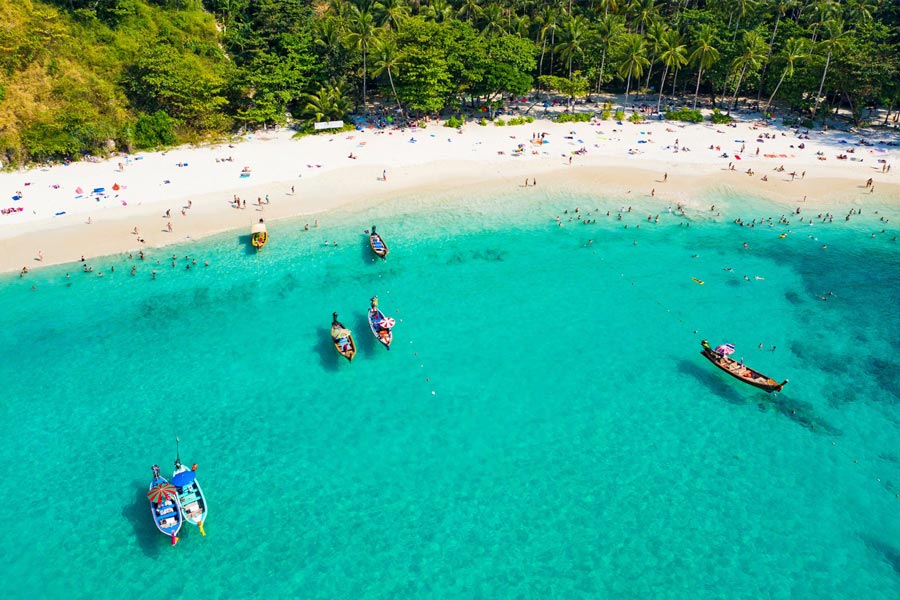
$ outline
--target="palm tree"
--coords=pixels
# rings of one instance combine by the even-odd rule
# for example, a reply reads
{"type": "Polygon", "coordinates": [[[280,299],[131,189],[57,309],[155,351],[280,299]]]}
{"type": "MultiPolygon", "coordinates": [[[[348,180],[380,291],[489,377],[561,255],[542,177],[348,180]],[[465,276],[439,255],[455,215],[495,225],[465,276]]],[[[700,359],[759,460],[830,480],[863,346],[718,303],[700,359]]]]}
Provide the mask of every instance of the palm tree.
{"type": "Polygon", "coordinates": [[[763,111],[767,113],[770,106],[782,83],[785,79],[793,76],[796,63],[807,55],[809,43],[807,39],[793,37],[788,39],[783,50],[779,53],[778,58],[785,65],[780,78],[763,111]]]}
{"type": "Polygon", "coordinates": [[[826,61],[811,116],[815,117],[819,104],[826,76],[830,65],[831,59],[834,53],[843,50],[846,44],[849,33],[844,29],[844,24],[843,20],[838,18],[827,22],[825,25],[825,37],[819,45],[818,43],[819,48],[826,51],[826,61]]]}
{"type": "Polygon", "coordinates": [[[423,15],[427,18],[435,22],[447,22],[452,20],[453,16],[453,8],[447,0],[431,0],[431,1],[427,8],[423,11],[423,15]]]}
{"type": "Polygon", "coordinates": [[[712,26],[708,24],[703,24],[698,30],[696,36],[696,46],[689,58],[690,63],[698,65],[698,74],[693,105],[695,110],[701,78],[704,71],[709,69],[719,60],[719,51],[714,47],[715,39],[715,31],[712,26]]]}
{"type": "Polygon", "coordinates": [[[546,5],[541,13],[540,18],[542,24],[540,32],[542,43],[542,51],[539,66],[539,74],[543,74],[542,67],[547,45],[547,38],[549,32],[550,42],[549,44],[551,52],[549,73],[552,74],[555,42],[555,33],[559,29],[561,21],[561,12],[558,7],[551,5],[546,5]]]}
{"type": "Polygon", "coordinates": [[[601,50],[601,60],[600,71],[597,86],[597,92],[602,85],[606,59],[608,53],[613,46],[617,44],[620,37],[625,30],[624,19],[621,17],[613,15],[604,15],[598,20],[597,37],[601,50]]]}
{"type": "Polygon", "coordinates": [[[757,97],[757,105],[759,102],[764,85],[767,68],[772,56],[773,48],[781,18],[792,8],[797,5],[797,0],[775,0],[774,6],[771,7],[775,15],[775,21],[772,34],[768,43],[768,48],[766,57],[763,63],[757,97]]]}
{"type": "Polygon", "coordinates": [[[641,34],[623,34],[623,59],[619,66],[618,73],[627,79],[625,99],[625,105],[627,105],[631,81],[631,77],[640,78],[645,67],[649,65],[649,60],[645,57],[646,49],[646,44],[641,34]]]}
{"type": "Polygon", "coordinates": [[[480,4],[480,0],[465,0],[457,13],[458,16],[471,23],[484,11],[480,4]]]}
{"type": "Polygon", "coordinates": [[[670,68],[679,69],[688,63],[687,48],[682,39],[681,35],[676,30],[667,30],[660,39],[660,47],[659,60],[666,66],[661,79],[657,109],[659,113],[665,81],[670,68]]]}
{"type": "Polygon", "coordinates": [[[303,112],[311,122],[315,121],[334,120],[341,119],[350,112],[352,105],[351,101],[346,97],[346,90],[344,82],[333,80],[319,87],[316,93],[304,95],[307,103],[304,107],[303,112]]]}
{"type": "Polygon", "coordinates": [[[661,38],[669,27],[659,19],[649,24],[645,38],[647,45],[647,55],[650,62],[644,87],[649,89],[653,66],[658,59],[661,38]]]}
{"type": "Polygon", "coordinates": [[[362,52],[363,62],[362,84],[363,98],[363,110],[367,105],[367,89],[366,85],[367,77],[367,59],[369,46],[376,34],[376,29],[373,16],[369,11],[360,9],[354,6],[351,12],[348,28],[349,32],[347,38],[350,44],[358,49],[362,52]]]}
{"type": "Polygon", "coordinates": [[[761,63],[765,58],[766,44],[761,35],[754,31],[746,31],[743,37],[741,54],[734,59],[732,63],[732,69],[741,71],[735,87],[732,108],[736,108],[739,89],[745,75],[748,69],[755,71],[760,67],[761,63]]]}
{"type": "Polygon", "coordinates": [[[575,57],[579,55],[583,56],[586,46],[590,40],[591,34],[590,26],[584,17],[579,15],[574,17],[568,18],[564,21],[561,33],[562,40],[556,47],[562,58],[566,60],[568,65],[568,77],[571,78],[573,69],[572,64],[575,57]]]}
{"type": "Polygon", "coordinates": [[[392,92],[398,105],[401,116],[403,115],[403,108],[396,91],[393,79],[393,73],[398,72],[399,62],[399,53],[397,45],[392,35],[375,38],[373,45],[373,76],[377,77],[386,72],[388,77],[392,92]]]}
{"type": "Polygon", "coordinates": [[[654,5],[656,0],[634,0],[630,8],[633,9],[635,21],[639,24],[638,33],[643,34],[646,26],[652,22],[657,13],[657,9],[654,5]]]}
{"type": "Polygon", "coordinates": [[[378,25],[387,29],[394,30],[398,29],[400,24],[409,14],[409,7],[405,4],[404,0],[378,0],[373,7],[378,19],[378,25]]]}
{"type": "Polygon", "coordinates": [[[481,12],[484,19],[484,26],[481,33],[491,38],[494,34],[504,34],[506,32],[503,26],[503,10],[499,4],[491,3],[485,8],[481,12]]]}
{"type": "Polygon", "coordinates": [[[746,16],[748,12],[754,8],[756,4],[756,0],[733,0],[735,10],[731,14],[736,15],[737,19],[736,19],[734,32],[732,41],[736,40],[737,33],[739,29],[741,19],[746,16]]]}

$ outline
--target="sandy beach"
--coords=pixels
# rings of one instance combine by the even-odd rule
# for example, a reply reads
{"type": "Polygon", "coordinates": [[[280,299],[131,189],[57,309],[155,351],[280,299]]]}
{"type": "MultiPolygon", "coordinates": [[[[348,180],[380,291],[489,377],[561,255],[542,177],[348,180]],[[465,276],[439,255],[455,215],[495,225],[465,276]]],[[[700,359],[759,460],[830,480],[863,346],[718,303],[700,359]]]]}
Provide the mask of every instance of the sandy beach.
{"type": "Polygon", "coordinates": [[[294,138],[290,129],[254,134],[234,143],[113,157],[107,160],[0,173],[0,272],[10,272],[170,244],[229,230],[245,233],[254,221],[307,216],[311,223],[326,220],[329,210],[400,198],[424,198],[435,192],[508,190],[529,185],[572,188],[580,193],[629,197],[630,204],[650,210],[680,202],[688,210],[709,210],[702,199],[705,191],[728,190],[763,197],[785,206],[786,214],[799,206],[843,216],[852,208],[898,203],[900,193],[892,167],[900,156],[900,148],[883,132],[809,131],[767,123],[743,114],[734,125],[688,124],[656,120],[639,123],[604,121],[557,124],[543,118],[529,124],[501,127],[470,122],[458,130],[432,122],[424,129],[377,129],[363,126],[354,131],[294,138]]]}

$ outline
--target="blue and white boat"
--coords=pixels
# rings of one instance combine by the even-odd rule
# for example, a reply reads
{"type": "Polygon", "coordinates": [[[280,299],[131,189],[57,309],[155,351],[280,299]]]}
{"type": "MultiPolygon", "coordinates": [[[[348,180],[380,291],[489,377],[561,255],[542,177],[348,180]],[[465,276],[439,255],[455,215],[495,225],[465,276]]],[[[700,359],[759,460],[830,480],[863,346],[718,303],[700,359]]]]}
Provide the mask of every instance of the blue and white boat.
{"type": "Polygon", "coordinates": [[[160,474],[158,465],[152,465],[153,475],[147,496],[150,502],[151,514],[155,524],[159,531],[170,536],[173,547],[178,541],[177,535],[183,523],[181,508],[176,488],[160,474]]]}
{"type": "Polygon", "coordinates": [[[178,447],[180,441],[176,436],[176,452],[175,469],[171,481],[177,491],[180,506],[185,521],[199,527],[201,535],[205,536],[204,523],[208,513],[207,503],[201,487],[196,477],[197,464],[193,464],[190,469],[181,463],[178,447]]]}
{"type": "Polygon", "coordinates": [[[378,307],[378,297],[374,296],[370,302],[370,308],[368,312],[368,321],[372,332],[376,339],[381,343],[389,350],[392,342],[392,329],[395,324],[395,320],[384,315],[378,307]]]}
{"type": "Polygon", "coordinates": [[[374,224],[371,228],[371,232],[369,237],[370,241],[370,246],[375,255],[384,260],[389,252],[388,248],[380,234],[376,233],[375,226],[374,224]]]}

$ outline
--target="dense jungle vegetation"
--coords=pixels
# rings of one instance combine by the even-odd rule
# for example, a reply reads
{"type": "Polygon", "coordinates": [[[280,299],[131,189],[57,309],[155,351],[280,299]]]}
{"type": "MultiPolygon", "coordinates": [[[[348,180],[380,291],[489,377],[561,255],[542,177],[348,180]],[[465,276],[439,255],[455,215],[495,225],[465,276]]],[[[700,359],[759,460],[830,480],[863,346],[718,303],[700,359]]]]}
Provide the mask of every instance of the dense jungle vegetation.
{"type": "Polygon", "coordinates": [[[887,124],[900,97],[900,3],[888,0],[37,0],[0,0],[0,161],[7,165],[165,146],[264,126],[338,119],[379,106],[404,116],[455,110],[472,102],[497,109],[503,98],[541,89],[574,98],[598,92],[641,96],[659,107],[672,98],[689,107],[711,104],[726,112],[746,98],[764,108],[775,104],[817,121],[839,112],[858,125],[873,118],[872,108],[887,109],[877,118],[887,124]]]}

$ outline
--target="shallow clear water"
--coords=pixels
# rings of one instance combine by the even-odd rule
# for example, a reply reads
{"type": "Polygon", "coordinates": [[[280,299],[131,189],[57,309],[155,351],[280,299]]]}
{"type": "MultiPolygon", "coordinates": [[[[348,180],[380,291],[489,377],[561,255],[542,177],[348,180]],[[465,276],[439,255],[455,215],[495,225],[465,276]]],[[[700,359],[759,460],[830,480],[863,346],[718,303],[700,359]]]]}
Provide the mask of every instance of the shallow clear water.
{"type": "Polygon", "coordinates": [[[0,512],[7,525],[0,546],[5,597],[346,598],[457,597],[782,598],[900,598],[900,358],[900,246],[873,213],[828,224],[740,228],[731,219],[779,215],[784,211],[756,200],[722,196],[709,200],[725,213],[690,213],[688,221],[663,211],[657,225],[640,208],[616,220],[621,201],[541,192],[454,201],[426,213],[406,201],[330,216],[310,232],[296,222],[272,223],[270,244],[255,256],[243,232],[152,252],[144,263],[121,256],[95,260],[92,275],[71,264],[0,282],[0,375],[5,388],[0,462],[10,490],[0,512]],[[195,463],[211,508],[205,537],[186,524],[175,549],[152,525],[145,495],[152,463],[170,467],[179,435],[182,460],[195,463]],[[781,394],[768,395],[727,377],[698,355],[702,339],[733,342],[748,365],[789,383],[781,394]],[[374,293],[397,323],[390,353],[375,342],[364,321],[368,300],[374,293]],[[328,333],[332,310],[354,331],[359,351],[352,365],[335,355],[328,333]],[[387,262],[374,261],[361,231],[375,222],[392,250],[387,262]],[[567,219],[576,205],[598,222],[587,226],[567,219]],[[186,271],[186,254],[200,262],[186,271]]]}

